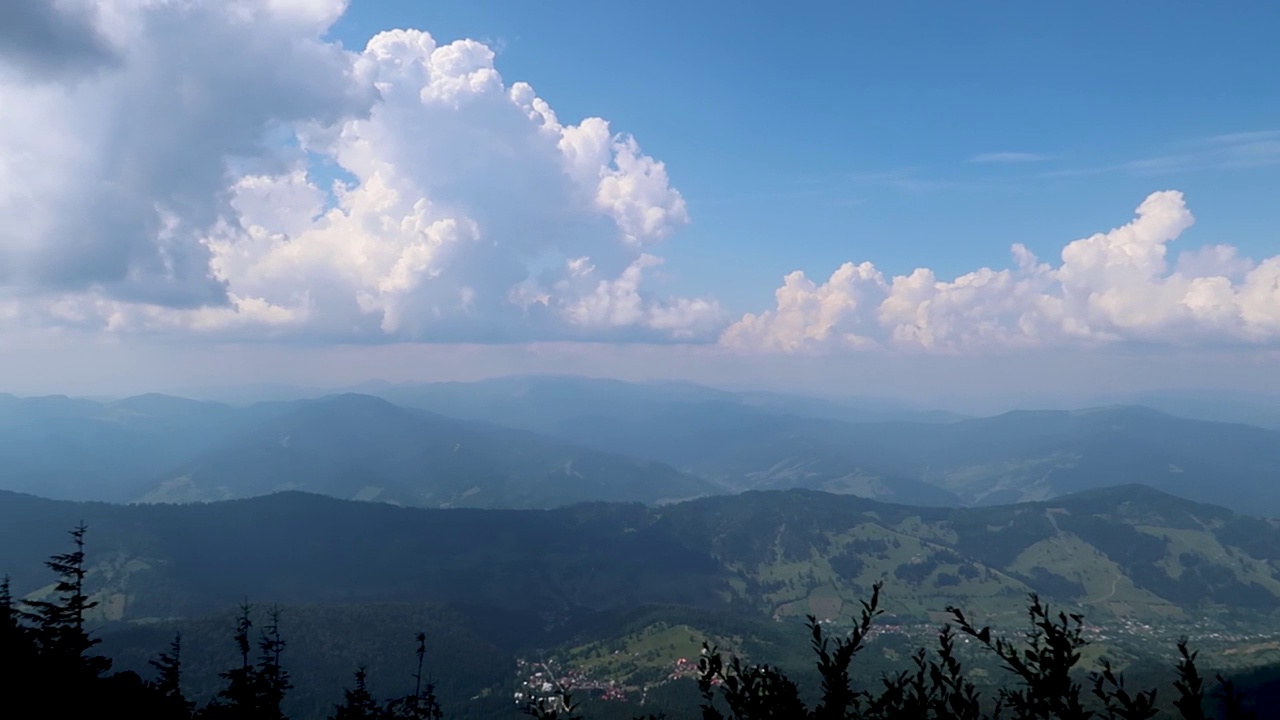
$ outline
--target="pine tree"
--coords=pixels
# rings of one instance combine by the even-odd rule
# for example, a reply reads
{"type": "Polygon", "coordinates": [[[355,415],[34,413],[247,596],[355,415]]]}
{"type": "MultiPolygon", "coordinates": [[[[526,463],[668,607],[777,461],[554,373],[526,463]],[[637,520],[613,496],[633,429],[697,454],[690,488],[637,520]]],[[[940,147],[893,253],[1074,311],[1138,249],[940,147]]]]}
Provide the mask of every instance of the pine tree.
{"type": "Polygon", "coordinates": [[[285,646],[279,628],[280,612],[278,608],[273,608],[269,614],[268,623],[259,641],[260,654],[257,669],[257,681],[259,696],[258,705],[261,709],[261,717],[265,719],[280,720],[284,718],[281,707],[286,692],[292,688],[288,672],[282,667],[281,658],[285,646]]]}
{"type": "Polygon", "coordinates": [[[156,659],[148,663],[157,670],[157,679],[148,685],[154,695],[158,696],[158,704],[164,707],[166,717],[179,718],[190,718],[194,705],[186,699],[181,690],[182,669],[181,652],[181,632],[175,635],[167,653],[163,653],[156,659]]]}
{"type": "Polygon", "coordinates": [[[4,632],[11,628],[16,629],[18,624],[18,618],[16,609],[13,605],[11,590],[11,581],[9,576],[5,575],[0,580],[0,632],[4,632]]]}
{"type": "Polygon", "coordinates": [[[384,717],[375,699],[367,688],[367,674],[366,667],[362,665],[355,671],[355,689],[344,691],[344,704],[335,707],[335,712],[329,720],[378,720],[384,717]]]}
{"type": "Polygon", "coordinates": [[[91,600],[86,590],[85,534],[88,528],[82,522],[70,533],[74,546],[71,552],[55,555],[45,564],[59,576],[51,599],[23,601],[27,610],[17,611],[7,581],[0,590],[0,632],[11,672],[5,672],[6,697],[25,704],[57,702],[56,717],[87,717],[97,708],[130,708],[135,717],[159,720],[178,720],[185,717],[186,707],[169,708],[156,690],[131,671],[107,676],[111,660],[89,653],[99,641],[86,630],[86,613],[98,604],[91,600]]]}
{"type": "Polygon", "coordinates": [[[418,643],[417,652],[417,669],[415,675],[415,689],[412,695],[388,703],[387,716],[393,718],[403,718],[407,720],[442,720],[443,712],[435,695],[434,684],[429,681],[424,685],[423,671],[426,651],[425,634],[420,632],[415,636],[418,643]]]}
{"type": "Polygon", "coordinates": [[[240,605],[240,612],[237,618],[234,639],[240,652],[241,660],[240,666],[226,671],[219,675],[227,684],[205,710],[197,715],[202,718],[214,719],[227,718],[257,718],[258,700],[259,692],[256,669],[250,661],[251,646],[250,633],[253,627],[251,616],[252,607],[246,601],[240,605]]]}
{"type": "Polygon", "coordinates": [[[273,609],[257,643],[259,653],[256,664],[251,658],[253,646],[249,637],[254,626],[251,617],[252,607],[246,602],[241,605],[234,637],[241,659],[240,666],[220,674],[227,685],[218,693],[218,697],[196,716],[202,720],[283,720],[282,701],[287,691],[292,688],[288,672],[282,667],[281,658],[285,644],[280,634],[278,609],[273,609]]]}
{"type": "Polygon", "coordinates": [[[152,660],[148,663],[157,670],[157,679],[152,683],[160,693],[168,697],[180,694],[181,668],[181,632],[178,632],[171,643],[169,651],[160,655],[157,659],[152,660]]]}
{"type": "Polygon", "coordinates": [[[6,575],[0,579],[0,652],[8,659],[13,659],[13,653],[17,653],[21,645],[25,645],[26,637],[25,630],[20,622],[21,615],[14,603],[11,592],[10,576],[6,575]]]}
{"type": "Polygon", "coordinates": [[[5,705],[10,704],[14,698],[31,691],[33,687],[33,671],[37,671],[38,655],[30,632],[22,623],[22,614],[18,609],[12,597],[9,577],[5,576],[0,582],[0,669],[0,697],[5,705]]]}
{"type": "Polygon", "coordinates": [[[58,673],[65,681],[80,683],[99,678],[111,667],[111,661],[104,657],[85,654],[100,641],[85,631],[85,614],[98,605],[85,592],[86,577],[84,543],[87,526],[82,522],[70,532],[74,548],[72,552],[54,555],[45,565],[58,574],[59,579],[55,587],[56,598],[52,600],[24,601],[30,609],[29,614],[36,624],[35,636],[46,672],[58,673]]]}

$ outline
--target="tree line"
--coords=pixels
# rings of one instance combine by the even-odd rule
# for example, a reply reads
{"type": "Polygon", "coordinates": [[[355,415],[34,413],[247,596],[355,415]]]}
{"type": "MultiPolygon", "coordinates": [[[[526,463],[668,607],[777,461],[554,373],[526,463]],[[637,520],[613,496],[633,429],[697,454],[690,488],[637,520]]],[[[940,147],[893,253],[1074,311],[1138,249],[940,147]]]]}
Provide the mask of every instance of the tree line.
{"type": "MultiPolygon", "coordinates": [[[[702,701],[695,712],[704,720],[761,720],[767,718],[843,720],[1151,720],[1163,714],[1157,689],[1131,689],[1108,662],[1083,677],[1079,671],[1085,641],[1082,615],[1051,611],[1034,593],[1030,596],[1027,633],[1017,641],[993,635],[989,627],[976,627],[959,608],[947,608],[954,622],[941,627],[934,650],[917,649],[906,670],[882,676],[875,691],[852,689],[852,663],[865,646],[880,609],[881,584],[876,584],[852,631],[842,637],[827,637],[814,616],[807,620],[821,690],[816,702],[807,703],[794,680],[772,665],[748,663],[704,643],[697,682],[702,701]],[[984,698],[957,659],[956,643],[963,635],[993,653],[1013,681],[984,698]]],[[[85,524],[71,530],[72,550],[52,556],[45,564],[58,576],[52,594],[44,599],[14,599],[7,576],[0,584],[0,700],[11,711],[5,717],[81,717],[109,712],[143,720],[286,720],[281,704],[293,685],[283,660],[286,643],[281,634],[279,609],[269,609],[264,625],[256,627],[249,603],[241,605],[232,636],[241,662],[219,674],[224,686],[202,707],[184,696],[182,688],[182,636],[177,634],[168,648],[149,663],[155,674],[148,680],[131,671],[111,673],[112,660],[93,652],[99,642],[86,628],[86,614],[98,605],[86,591],[85,524]]],[[[333,720],[442,720],[447,717],[423,671],[427,652],[425,635],[418,632],[413,693],[381,701],[369,691],[365,667],[355,669],[353,682],[329,716],[333,720]]],[[[1211,691],[1196,664],[1197,655],[1184,638],[1178,642],[1171,716],[1185,720],[1253,720],[1241,693],[1219,674],[1211,691]]],[[[557,687],[553,692],[529,698],[520,710],[543,720],[584,720],[570,687],[557,687]]]]}
{"type": "MultiPolygon", "coordinates": [[[[292,684],[282,658],[287,645],[281,634],[279,609],[270,609],[264,626],[256,628],[249,603],[241,605],[233,634],[241,662],[219,674],[224,686],[203,707],[185,697],[182,688],[182,636],[177,633],[167,650],[149,662],[155,676],[147,681],[133,671],[111,673],[112,660],[93,651],[99,641],[86,628],[87,613],[98,605],[86,591],[85,537],[87,528],[83,523],[70,531],[72,550],[52,556],[46,564],[58,577],[49,599],[14,599],[7,575],[0,582],[0,696],[9,711],[1,716],[19,718],[77,718],[108,714],[142,720],[287,720],[281,705],[292,684]]],[[[414,693],[380,702],[367,691],[365,668],[356,669],[353,689],[348,689],[330,717],[336,720],[443,720],[433,684],[422,680],[426,653],[425,634],[419,632],[414,693]]]]}

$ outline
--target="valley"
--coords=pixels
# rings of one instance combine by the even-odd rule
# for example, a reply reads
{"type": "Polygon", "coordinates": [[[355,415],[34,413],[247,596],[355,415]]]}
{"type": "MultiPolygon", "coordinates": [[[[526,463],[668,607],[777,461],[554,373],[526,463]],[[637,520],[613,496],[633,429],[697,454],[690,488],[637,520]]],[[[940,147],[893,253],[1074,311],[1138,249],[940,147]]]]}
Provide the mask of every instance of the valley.
{"type": "MultiPolygon", "coordinates": [[[[952,605],[999,632],[1018,632],[1031,594],[1087,618],[1088,664],[1106,657],[1129,674],[1157,680],[1188,636],[1216,672],[1243,673],[1280,664],[1280,521],[1237,510],[1267,508],[1271,430],[1175,417],[1134,406],[968,418],[881,407],[873,410],[703,389],[535,377],[480,384],[365,389],[378,392],[234,405],[159,396],[97,401],[14,397],[0,402],[0,451],[13,461],[0,500],[0,565],[18,596],[33,600],[55,597],[42,560],[79,521],[90,527],[86,582],[97,605],[89,618],[120,667],[146,673],[148,661],[174,630],[188,638],[191,697],[211,698],[233,648],[226,636],[236,604],[283,608],[299,691],[290,717],[324,717],[327,689],[342,685],[355,665],[368,664],[373,688],[390,695],[405,691],[414,627],[426,632],[441,697],[471,718],[499,715],[560,682],[576,687],[595,717],[622,717],[643,707],[695,707],[695,676],[703,643],[803,676],[812,658],[804,625],[810,615],[831,633],[845,633],[874,585],[883,582],[882,615],[869,635],[859,683],[896,671],[918,646],[931,644],[952,605]]],[[[965,639],[957,650],[982,684],[999,676],[993,658],[965,639]]]]}
{"type": "Polygon", "coordinates": [[[490,0],[0,0],[0,720],[1058,720],[1280,720],[1280,92],[1280,3],[550,2],[490,0]]]}

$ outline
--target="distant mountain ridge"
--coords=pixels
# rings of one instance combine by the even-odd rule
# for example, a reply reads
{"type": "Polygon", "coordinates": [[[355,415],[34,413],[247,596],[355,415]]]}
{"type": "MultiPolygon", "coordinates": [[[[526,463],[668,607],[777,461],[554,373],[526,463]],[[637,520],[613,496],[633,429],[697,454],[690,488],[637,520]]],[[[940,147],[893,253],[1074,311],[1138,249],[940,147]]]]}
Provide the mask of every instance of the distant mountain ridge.
{"type": "Polygon", "coordinates": [[[840,402],[757,393],[738,393],[682,384],[638,384],[587,378],[527,376],[468,383],[381,385],[368,390],[405,405],[529,429],[582,446],[653,459],[710,480],[730,490],[808,488],[924,505],[977,505],[1044,499],[1093,487],[1142,482],[1196,500],[1218,502],[1237,510],[1280,516],[1280,432],[1241,424],[1183,418],[1141,406],[1121,405],[1080,410],[1020,410],[983,418],[928,413],[884,402],[840,402]]]}
{"type": "Polygon", "coordinates": [[[720,491],[715,485],[658,463],[589,449],[526,432],[398,407],[375,397],[346,394],[313,400],[266,402],[242,408],[152,394],[105,403],[59,398],[0,399],[0,488],[65,499],[159,502],[209,501],[266,494],[287,489],[303,489],[336,497],[428,506],[549,507],[587,500],[659,502],[683,499],[720,491]]]}
{"type": "Polygon", "coordinates": [[[703,402],[641,415],[582,418],[562,423],[554,434],[579,444],[617,452],[622,448],[707,478],[733,490],[807,488],[859,494],[897,502],[932,505],[982,505],[1044,499],[1095,487],[1141,482],[1194,500],[1218,502],[1237,510],[1280,516],[1280,432],[1244,425],[1191,420],[1133,406],[1076,411],[1016,411],[997,416],[944,423],[897,422],[857,423],[779,415],[703,402]]]}
{"type": "Polygon", "coordinates": [[[558,423],[582,417],[641,414],[707,403],[773,414],[863,422],[878,422],[904,420],[924,422],[952,422],[966,416],[942,411],[924,410],[895,401],[867,398],[836,399],[758,391],[729,391],[686,382],[668,381],[628,382],[614,379],[548,375],[517,375],[472,382],[406,383],[366,383],[347,390],[375,395],[405,406],[425,409],[451,416],[494,421],[501,418],[503,424],[544,433],[554,431],[558,423]]]}
{"type": "Polygon", "coordinates": [[[290,404],[287,410],[258,424],[174,470],[174,477],[140,498],[148,502],[230,499],[295,488],[337,497],[425,507],[549,507],[588,500],[659,502],[681,500],[721,491],[717,486],[660,464],[558,443],[528,432],[466,422],[400,407],[373,396],[345,394],[290,404]]]}
{"type": "Polygon", "coordinates": [[[359,393],[233,406],[149,394],[105,403],[61,397],[29,398],[0,397],[0,487],[60,498],[175,502],[226,499],[295,488],[349,498],[425,506],[548,507],[586,500],[666,502],[719,493],[804,488],[927,506],[970,506],[1041,500],[1098,487],[1140,482],[1189,499],[1219,503],[1235,510],[1280,517],[1280,431],[1245,425],[1188,419],[1133,405],[1079,410],[1020,410],[981,419],[938,415],[876,401],[856,402],[725,391],[684,383],[635,383],[589,378],[524,376],[469,383],[407,384],[369,383],[359,393]]]}

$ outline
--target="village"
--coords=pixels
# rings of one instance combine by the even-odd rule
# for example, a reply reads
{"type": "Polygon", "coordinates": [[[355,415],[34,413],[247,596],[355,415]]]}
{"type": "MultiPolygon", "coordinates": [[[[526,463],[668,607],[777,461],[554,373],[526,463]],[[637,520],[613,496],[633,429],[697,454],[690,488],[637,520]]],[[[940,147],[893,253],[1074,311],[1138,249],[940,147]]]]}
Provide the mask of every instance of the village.
{"type": "Polygon", "coordinates": [[[561,692],[566,690],[577,695],[588,695],[597,700],[626,702],[634,700],[643,704],[648,690],[662,684],[686,678],[696,679],[699,673],[698,658],[679,657],[671,662],[664,677],[660,680],[639,686],[628,686],[616,679],[594,677],[587,671],[581,668],[555,669],[556,663],[552,661],[533,662],[521,659],[517,661],[517,671],[519,683],[514,693],[514,700],[517,705],[524,705],[531,699],[551,700],[559,697],[561,692]]]}

